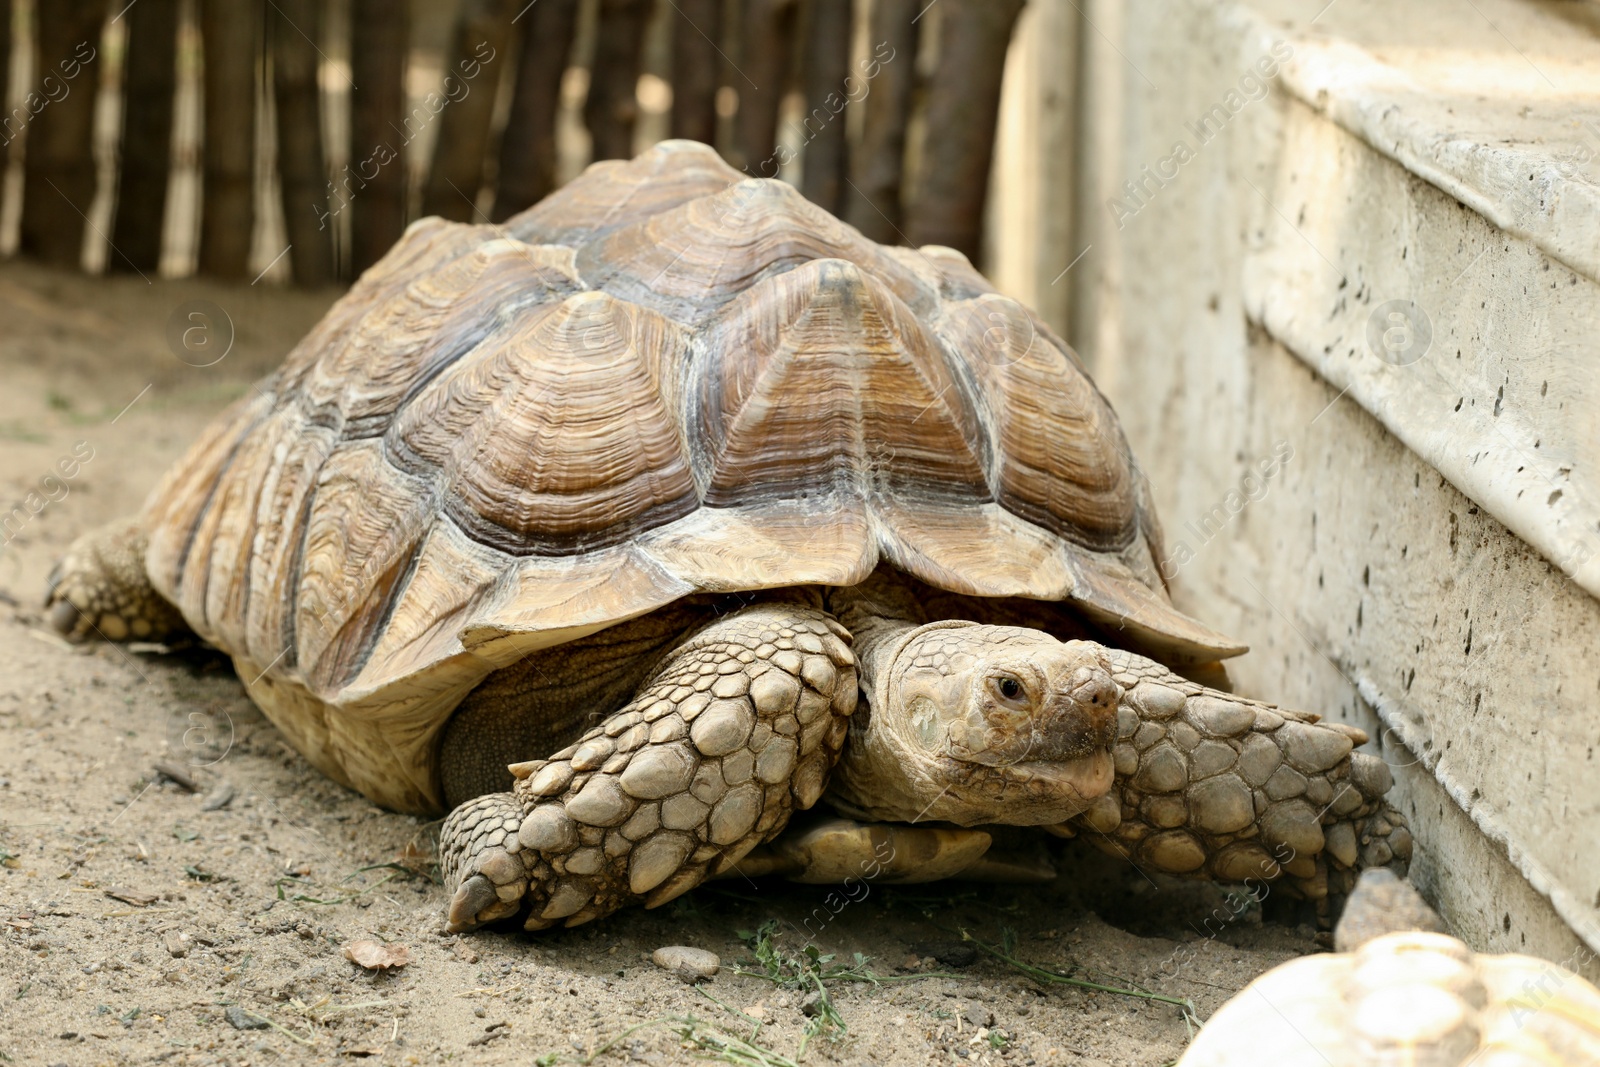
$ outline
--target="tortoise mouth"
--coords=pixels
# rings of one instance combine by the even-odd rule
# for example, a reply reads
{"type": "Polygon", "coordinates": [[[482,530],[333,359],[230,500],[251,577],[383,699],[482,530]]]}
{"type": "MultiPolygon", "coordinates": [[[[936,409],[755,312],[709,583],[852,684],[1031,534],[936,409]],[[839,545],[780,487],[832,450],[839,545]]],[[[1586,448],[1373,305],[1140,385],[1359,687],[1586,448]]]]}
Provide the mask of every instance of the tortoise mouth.
{"type": "Polygon", "coordinates": [[[986,817],[983,821],[1009,825],[1042,825],[1058,823],[1081,813],[1112,788],[1115,764],[1108,748],[1081,757],[1065,760],[1035,759],[999,764],[975,763],[953,758],[951,770],[960,781],[960,791],[967,806],[984,808],[986,817]]]}
{"type": "Polygon", "coordinates": [[[970,750],[952,738],[947,743],[947,753],[950,757],[963,762],[994,767],[1043,767],[1076,764],[1100,754],[1110,754],[1114,743],[1116,726],[1115,718],[1103,717],[1102,721],[1085,724],[1074,723],[1065,729],[1030,729],[1025,736],[1016,737],[970,750]]]}

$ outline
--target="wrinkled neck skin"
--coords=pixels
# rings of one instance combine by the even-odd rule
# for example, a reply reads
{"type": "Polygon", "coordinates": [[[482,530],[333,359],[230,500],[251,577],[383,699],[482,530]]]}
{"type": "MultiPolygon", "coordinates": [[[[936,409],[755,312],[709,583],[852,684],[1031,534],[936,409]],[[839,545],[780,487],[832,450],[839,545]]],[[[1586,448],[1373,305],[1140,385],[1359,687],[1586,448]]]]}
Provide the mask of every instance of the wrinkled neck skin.
{"type": "Polygon", "coordinates": [[[853,639],[853,650],[861,665],[863,693],[872,696],[869,679],[878,673],[875,668],[879,661],[886,665],[893,660],[890,646],[900,647],[909,633],[928,621],[911,586],[890,573],[879,571],[857,586],[828,589],[826,597],[827,608],[849,631],[853,639]]]}
{"type": "Polygon", "coordinates": [[[1030,825],[1056,824],[1079,813],[1111,787],[1116,690],[1087,644],[1061,642],[1041,631],[952,620],[925,620],[912,590],[888,577],[876,576],[859,587],[829,590],[829,607],[854,636],[863,694],[842,759],[834,773],[827,799],[845,815],[879,821],[1030,825]],[[1032,714],[1010,711],[982,698],[986,667],[994,660],[1008,663],[1052,692],[1095,696],[1096,705],[1060,698],[1032,714]]]}

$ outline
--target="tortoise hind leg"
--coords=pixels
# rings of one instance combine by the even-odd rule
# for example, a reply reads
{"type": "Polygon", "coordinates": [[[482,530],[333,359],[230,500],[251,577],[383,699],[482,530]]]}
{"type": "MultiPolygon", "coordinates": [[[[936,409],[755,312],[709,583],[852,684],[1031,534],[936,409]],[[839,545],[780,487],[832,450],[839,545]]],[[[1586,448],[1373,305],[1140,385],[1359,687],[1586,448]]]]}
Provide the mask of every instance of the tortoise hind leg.
{"type": "Polygon", "coordinates": [[[970,876],[975,867],[982,867],[992,842],[992,834],[980,829],[888,823],[869,823],[835,816],[809,820],[808,825],[791,827],[773,843],[755,848],[737,872],[730,871],[717,877],[779,875],[799,883],[848,885],[855,883],[907,884],[970,876]]]}
{"type": "Polygon", "coordinates": [[[74,643],[93,637],[114,641],[135,640],[157,641],[189,631],[180,613],[152,587],[144,566],[147,538],[138,517],[122,519],[84,534],[74,541],[51,572],[46,606],[51,627],[74,643]]]}
{"type": "Polygon", "coordinates": [[[814,805],[841,750],[857,697],[855,662],[842,627],[821,611],[788,603],[754,605],[707,625],[684,640],[624,708],[552,758],[516,766],[514,791],[477,797],[454,810],[441,829],[441,864],[452,895],[449,928],[462,931],[528,909],[526,929],[579,925],[634,902],[657,907],[739,861],[750,849],[782,832],[792,811],[814,805]]]}

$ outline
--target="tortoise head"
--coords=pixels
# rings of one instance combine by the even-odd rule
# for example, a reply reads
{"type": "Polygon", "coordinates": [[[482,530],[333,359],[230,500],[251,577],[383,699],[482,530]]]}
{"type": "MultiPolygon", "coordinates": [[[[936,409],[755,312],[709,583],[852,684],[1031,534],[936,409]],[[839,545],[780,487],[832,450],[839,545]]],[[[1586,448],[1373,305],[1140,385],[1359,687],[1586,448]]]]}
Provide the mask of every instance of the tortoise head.
{"type": "Polygon", "coordinates": [[[832,794],[861,816],[902,821],[946,821],[968,826],[988,823],[1034,825],[1058,823],[1079,813],[1111,788],[1119,690],[1092,643],[1063,642],[1037,629],[940,621],[916,629],[867,653],[882,658],[868,674],[876,680],[865,710],[858,712],[832,794]]]}

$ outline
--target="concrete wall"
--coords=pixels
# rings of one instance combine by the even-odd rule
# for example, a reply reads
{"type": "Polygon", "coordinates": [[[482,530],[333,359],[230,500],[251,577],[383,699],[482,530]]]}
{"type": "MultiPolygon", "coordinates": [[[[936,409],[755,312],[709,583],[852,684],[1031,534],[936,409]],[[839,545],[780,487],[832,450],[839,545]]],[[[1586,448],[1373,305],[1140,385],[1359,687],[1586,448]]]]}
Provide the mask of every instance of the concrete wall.
{"type": "Polygon", "coordinates": [[[1072,272],[1070,335],[1111,397],[1154,486],[1168,536],[1175,595],[1184,607],[1254,646],[1233,670],[1240,690],[1363,725],[1396,772],[1399,804],[1412,818],[1420,848],[1413,875],[1459,933],[1477,946],[1582,962],[1600,938],[1600,550],[1600,410],[1592,401],[1600,332],[1600,203],[1587,124],[1600,100],[1600,45],[1588,28],[1552,12],[1582,6],[1483,0],[1482,16],[1431,0],[1400,8],[1344,0],[1334,5],[1133,1],[1085,4],[1076,228],[1070,251],[1091,250],[1072,272]],[[1263,479],[1260,461],[1289,455],[1263,479]]]}

